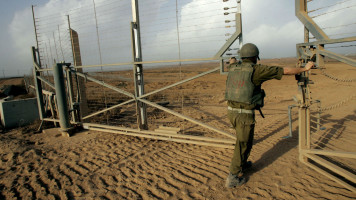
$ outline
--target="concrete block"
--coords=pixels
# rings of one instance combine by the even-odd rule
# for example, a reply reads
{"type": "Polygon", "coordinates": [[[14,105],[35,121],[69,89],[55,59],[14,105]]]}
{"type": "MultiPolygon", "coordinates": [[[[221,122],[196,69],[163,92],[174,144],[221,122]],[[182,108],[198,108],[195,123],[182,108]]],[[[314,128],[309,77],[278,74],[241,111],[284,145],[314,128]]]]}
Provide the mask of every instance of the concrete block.
{"type": "Polygon", "coordinates": [[[6,128],[11,128],[23,126],[31,123],[37,119],[39,119],[39,113],[37,103],[37,99],[35,98],[30,98],[28,99],[23,99],[7,101],[0,101],[0,105],[1,121],[2,125],[6,128]]]}

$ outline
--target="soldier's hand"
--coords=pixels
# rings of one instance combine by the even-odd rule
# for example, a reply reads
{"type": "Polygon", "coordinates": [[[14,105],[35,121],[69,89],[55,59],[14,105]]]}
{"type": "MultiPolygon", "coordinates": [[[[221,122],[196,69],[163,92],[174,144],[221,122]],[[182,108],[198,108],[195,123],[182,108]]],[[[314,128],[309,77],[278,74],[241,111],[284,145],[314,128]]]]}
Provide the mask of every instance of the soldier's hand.
{"type": "Polygon", "coordinates": [[[314,67],[314,63],[311,61],[309,61],[305,66],[305,70],[308,71],[313,67],[314,67]]]}

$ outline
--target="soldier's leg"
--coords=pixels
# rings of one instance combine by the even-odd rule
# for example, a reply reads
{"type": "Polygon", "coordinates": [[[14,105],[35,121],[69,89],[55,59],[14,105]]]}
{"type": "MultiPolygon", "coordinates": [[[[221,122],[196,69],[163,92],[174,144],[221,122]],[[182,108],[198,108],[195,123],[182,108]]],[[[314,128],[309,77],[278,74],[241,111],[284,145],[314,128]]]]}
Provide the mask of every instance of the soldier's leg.
{"type": "Polygon", "coordinates": [[[254,121],[251,115],[249,114],[243,114],[233,113],[233,111],[228,113],[228,116],[230,120],[236,131],[236,136],[237,136],[234,153],[230,167],[230,172],[235,175],[240,173],[241,171],[242,173],[242,166],[246,160],[248,156],[246,158],[246,150],[251,151],[247,149],[249,147],[248,143],[250,139],[251,122],[254,125],[254,121]]]}
{"type": "Polygon", "coordinates": [[[239,139],[236,139],[236,142],[234,151],[232,159],[230,166],[230,173],[236,175],[242,172],[242,160],[241,151],[243,147],[243,143],[242,145],[239,139]]]}
{"type": "MultiPolygon", "coordinates": [[[[240,142],[238,137],[236,137],[236,142],[234,151],[232,159],[230,166],[230,173],[235,175],[239,173],[240,169],[241,160],[240,151],[240,142]]],[[[228,117],[230,121],[236,132],[236,135],[239,134],[238,127],[237,129],[238,118],[239,114],[229,110],[228,113],[228,117]]]]}
{"type": "Polygon", "coordinates": [[[249,132],[247,142],[243,145],[247,145],[242,149],[246,150],[241,152],[241,162],[243,167],[247,162],[248,158],[250,155],[253,143],[253,139],[255,130],[255,125],[254,123],[252,124],[245,124],[245,127],[246,135],[248,131],[249,132]]]}

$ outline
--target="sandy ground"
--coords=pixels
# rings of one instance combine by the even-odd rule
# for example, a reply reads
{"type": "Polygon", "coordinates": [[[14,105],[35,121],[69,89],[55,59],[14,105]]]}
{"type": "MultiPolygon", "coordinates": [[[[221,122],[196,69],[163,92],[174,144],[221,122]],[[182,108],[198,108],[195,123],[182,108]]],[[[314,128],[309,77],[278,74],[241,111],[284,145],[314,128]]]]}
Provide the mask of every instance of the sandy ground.
{"type": "MultiPolygon", "coordinates": [[[[47,129],[39,133],[34,133],[39,124],[21,128],[3,131],[0,135],[0,199],[217,199],[355,199],[356,195],[334,181],[316,172],[300,162],[298,158],[297,111],[293,110],[293,137],[286,139],[281,138],[289,134],[287,106],[295,103],[291,97],[298,93],[294,76],[288,76],[279,81],[273,80],[262,85],[267,94],[264,112],[266,119],[257,116],[254,146],[250,158],[254,163],[252,169],[245,174],[249,181],[241,187],[230,189],[224,187],[233,150],[147,139],[135,137],[90,131],[82,131],[69,138],[61,136],[57,129],[47,129]]],[[[322,114],[322,124],[327,129],[313,132],[313,145],[332,150],[356,151],[355,139],[356,98],[351,98],[340,104],[344,100],[350,97],[356,89],[356,82],[338,82],[322,75],[320,70],[313,70],[311,78],[315,83],[311,88],[313,98],[321,100],[323,108],[328,108],[322,114]]],[[[186,90],[186,94],[210,93],[208,104],[199,107],[200,115],[195,108],[187,115],[198,119],[203,116],[220,129],[233,133],[226,116],[226,102],[221,102],[226,76],[215,73],[198,80],[200,88],[194,88],[190,91],[186,90]]],[[[356,69],[330,63],[325,71],[335,76],[356,80],[356,69]]],[[[264,61],[269,64],[293,66],[294,59],[264,61]]],[[[343,164],[354,173],[356,164],[354,160],[342,160],[343,164]]],[[[174,126],[179,127],[179,121],[174,126]]]]}

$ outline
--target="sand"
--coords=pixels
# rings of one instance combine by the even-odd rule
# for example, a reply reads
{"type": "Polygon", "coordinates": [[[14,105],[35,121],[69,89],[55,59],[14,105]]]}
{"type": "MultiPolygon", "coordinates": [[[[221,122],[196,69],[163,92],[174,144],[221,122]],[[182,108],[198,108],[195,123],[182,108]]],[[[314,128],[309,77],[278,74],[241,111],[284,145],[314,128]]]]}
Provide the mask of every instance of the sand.
{"type": "MultiPolygon", "coordinates": [[[[298,161],[298,148],[297,111],[293,110],[293,137],[286,139],[281,138],[289,134],[287,106],[295,103],[291,97],[298,93],[294,76],[288,76],[279,81],[275,80],[266,83],[262,86],[267,92],[266,105],[263,110],[266,118],[256,117],[256,129],[254,145],[250,158],[253,163],[252,169],[245,174],[249,181],[241,187],[230,189],[224,187],[232,154],[232,149],[218,148],[156,140],[92,131],[81,131],[70,137],[63,137],[56,128],[46,129],[36,134],[38,124],[4,131],[0,135],[0,199],[217,199],[356,199],[356,194],[298,161]]],[[[326,130],[317,132],[313,135],[314,143],[328,149],[355,151],[355,130],[356,100],[352,98],[339,106],[339,102],[351,96],[356,87],[356,82],[336,82],[322,75],[320,70],[313,70],[311,79],[316,83],[311,86],[313,98],[321,100],[324,108],[334,105],[335,108],[322,112],[322,122],[326,130]],[[338,129],[335,133],[330,135],[332,129],[338,129]]],[[[186,114],[198,120],[202,116],[221,129],[234,133],[226,117],[226,102],[221,102],[226,76],[214,73],[196,81],[193,85],[199,82],[200,86],[185,91],[186,95],[193,91],[197,94],[212,93],[214,98],[205,99],[211,104],[198,107],[203,114],[195,109],[191,103],[192,111],[186,114]]],[[[356,69],[330,63],[327,69],[328,73],[345,78],[356,78],[356,69]]],[[[269,64],[292,66],[295,60],[275,60],[264,61],[269,64]]],[[[340,160],[355,173],[355,160],[340,160]]],[[[179,120],[174,124],[169,124],[179,127],[179,120]]],[[[201,95],[202,101],[208,96],[201,95]]]]}

